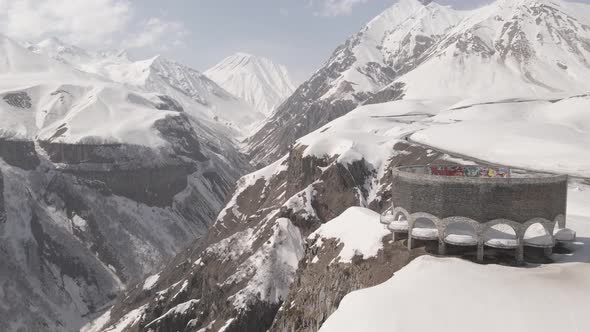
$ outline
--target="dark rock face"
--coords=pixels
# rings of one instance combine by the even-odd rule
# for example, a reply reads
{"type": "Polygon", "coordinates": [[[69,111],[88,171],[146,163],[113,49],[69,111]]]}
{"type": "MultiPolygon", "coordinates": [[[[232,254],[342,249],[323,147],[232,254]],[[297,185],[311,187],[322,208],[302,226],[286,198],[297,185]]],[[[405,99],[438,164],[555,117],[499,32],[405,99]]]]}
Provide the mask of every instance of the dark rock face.
{"type": "Polygon", "coordinates": [[[157,104],[156,107],[157,108],[161,110],[168,110],[180,112],[184,112],[184,108],[177,101],[170,97],[165,95],[161,95],[157,97],[161,100],[161,103],[157,104]]]}
{"type": "Polygon", "coordinates": [[[38,166],[40,162],[36,152],[34,142],[17,140],[12,140],[0,138],[0,158],[10,165],[27,170],[33,170],[38,166]]]}
{"type": "MultiPolygon", "coordinates": [[[[324,95],[334,88],[333,81],[339,77],[341,73],[351,68],[357,60],[353,52],[354,47],[358,45],[362,37],[362,33],[351,38],[344,44],[337,48],[326,66],[322,68],[296,90],[293,95],[280,106],[269,121],[254,135],[249,140],[249,152],[254,163],[266,164],[281,157],[287,153],[290,146],[299,138],[311,132],[325,124],[351,111],[369,96],[362,94],[358,94],[351,100],[342,100],[335,97],[321,99],[324,95]]],[[[383,67],[373,62],[362,69],[363,73],[376,82],[380,82],[384,86],[392,82],[396,76],[395,71],[388,67],[383,67]]],[[[339,94],[354,91],[350,82],[343,82],[338,88],[339,94]]]]}
{"type": "Polygon", "coordinates": [[[19,238],[14,241],[0,241],[0,272],[0,285],[6,298],[0,299],[0,317],[11,317],[0,321],[0,330],[12,330],[14,326],[28,325],[32,330],[53,331],[75,331],[112,301],[123,287],[143,278],[201,236],[215,218],[238,175],[248,169],[246,159],[230,145],[226,147],[223,139],[202,143],[187,115],[182,113],[159,120],[154,126],[167,144],[157,148],[120,144],[105,144],[96,139],[89,139],[77,144],[58,143],[57,136],[53,140],[34,142],[0,140],[0,239],[19,238]],[[29,309],[31,305],[38,309],[34,312],[29,309]]]}
{"type": "Polygon", "coordinates": [[[377,256],[366,260],[361,257],[355,258],[352,263],[331,263],[333,259],[337,257],[343,246],[334,240],[326,240],[321,249],[311,248],[314,243],[308,243],[305,258],[301,261],[297,275],[287,299],[279,310],[272,326],[269,331],[284,332],[290,331],[309,332],[318,331],[324,322],[338,307],[344,296],[353,291],[374,286],[384,282],[391,278],[395,272],[401,269],[418,256],[425,254],[424,248],[413,249],[410,253],[401,241],[395,242],[388,236],[383,239],[383,248],[377,256]],[[317,255],[317,261],[311,262],[317,255]]]}
{"type": "Polygon", "coordinates": [[[30,109],[32,106],[31,99],[29,95],[25,92],[23,91],[18,91],[20,92],[15,92],[7,93],[3,96],[3,100],[8,104],[14,107],[25,109],[30,109]]]}
{"type": "Polygon", "coordinates": [[[207,157],[202,154],[200,143],[194,130],[189,121],[188,117],[184,113],[177,116],[169,116],[164,119],[156,121],[154,126],[167,141],[171,143],[175,153],[178,156],[184,156],[197,161],[206,161],[207,157]]]}
{"type": "Polygon", "coordinates": [[[196,166],[189,163],[184,163],[174,158],[161,164],[141,166],[132,156],[145,153],[144,157],[155,154],[151,150],[143,147],[115,144],[111,145],[65,144],[42,142],[40,144],[54,162],[68,165],[62,170],[93,182],[99,182],[107,188],[112,193],[129,198],[148,205],[164,207],[172,204],[174,196],[184,190],[188,183],[187,176],[194,172],[196,166]],[[131,156],[126,152],[132,152],[131,156]]]}
{"type": "Polygon", "coordinates": [[[129,198],[135,201],[141,202],[149,206],[154,206],[165,207],[171,205],[175,196],[186,188],[188,183],[187,176],[192,173],[191,166],[165,166],[157,168],[145,168],[130,170],[88,171],[72,171],[72,173],[80,177],[93,181],[97,181],[103,184],[114,194],[129,198]]]}
{"type": "Polygon", "coordinates": [[[405,92],[405,84],[401,82],[397,82],[390,85],[378,92],[370,95],[367,99],[363,104],[366,105],[376,104],[383,103],[395,100],[403,99],[405,92]]]}

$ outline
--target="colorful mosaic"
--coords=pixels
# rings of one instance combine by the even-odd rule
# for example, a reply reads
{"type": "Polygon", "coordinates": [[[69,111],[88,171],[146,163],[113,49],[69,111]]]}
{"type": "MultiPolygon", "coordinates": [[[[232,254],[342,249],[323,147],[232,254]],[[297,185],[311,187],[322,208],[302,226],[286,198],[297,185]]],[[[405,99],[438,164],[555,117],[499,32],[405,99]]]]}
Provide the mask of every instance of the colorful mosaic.
{"type": "Polygon", "coordinates": [[[471,166],[430,166],[430,174],[440,176],[454,176],[477,177],[502,178],[510,177],[510,169],[508,168],[489,167],[471,166]]]}

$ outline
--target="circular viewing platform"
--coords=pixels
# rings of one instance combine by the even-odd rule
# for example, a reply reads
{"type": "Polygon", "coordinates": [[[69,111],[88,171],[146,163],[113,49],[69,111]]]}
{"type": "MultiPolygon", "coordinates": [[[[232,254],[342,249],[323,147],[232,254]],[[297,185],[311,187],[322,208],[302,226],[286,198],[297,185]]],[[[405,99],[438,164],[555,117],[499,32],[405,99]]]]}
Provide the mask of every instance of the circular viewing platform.
{"type": "Polygon", "coordinates": [[[410,249],[414,240],[439,241],[439,254],[445,254],[447,244],[457,246],[477,246],[478,260],[484,260],[484,247],[503,249],[515,249],[517,262],[523,262],[524,246],[544,248],[546,253],[550,253],[557,241],[573,241],[576,233],[566,228],[567,188],[568,176],[499,167],[437,165],[435,166],[416,166],[395,168],[392,173],[392,206],[382,214],[381,221],[395,234],[407,234],[410,249]]]}

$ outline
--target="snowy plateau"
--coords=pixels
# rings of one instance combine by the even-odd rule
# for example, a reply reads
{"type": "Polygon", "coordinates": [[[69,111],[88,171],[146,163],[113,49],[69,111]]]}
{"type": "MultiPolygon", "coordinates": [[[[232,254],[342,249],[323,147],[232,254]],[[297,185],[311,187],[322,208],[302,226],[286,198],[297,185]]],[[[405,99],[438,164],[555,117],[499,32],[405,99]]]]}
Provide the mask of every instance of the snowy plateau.
{"type": "Polygon", "coordinates": [[[31,45],[0,36],[0,201],[0,331],[281,331],[315,332],[320,331],[590,331],[590,69],[590,5],[566,0],[497,0],[474,10],[459,10],[428,0],[398,0],[347,40],[304,82],[296,88],[284,67],[264,58],[238,52],[202,73],[160,56],[137,62],[123,52],[91,52],[52,38],[31,45]],[[540,258],[533,249],[525,251],[526,265],[517,266],[503,256],[478,264],[468,256],[441,257],[427,244],[408,249],[403,241],[393,241],[390,231],[380,222],[380,214],[392,205],[392,169],[402,166],[434,164],[503,166],[569,175],[567,225],[577,233],[577,239],[540,258]]]}

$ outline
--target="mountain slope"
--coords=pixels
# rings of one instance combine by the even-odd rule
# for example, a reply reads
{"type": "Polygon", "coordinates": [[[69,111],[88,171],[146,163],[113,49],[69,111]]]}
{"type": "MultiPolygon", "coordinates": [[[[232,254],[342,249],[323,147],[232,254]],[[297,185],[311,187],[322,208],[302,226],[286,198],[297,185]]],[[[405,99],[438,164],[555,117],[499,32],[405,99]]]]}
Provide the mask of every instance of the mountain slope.
{"type": "Polygon", "coordinates": [[[0,331],[12,331],[24,326],[32,330],[55,331],[76,331],[97,311],[109,304],[120,290],[154,270],[204,233],[221,208],[227,194],[239,176],[250,168],[225,128],[212,120],[198,119],[186,111],[193,103],[183,104],[169,96],[113,82],[96,74],[82,72],[66,63],[33,53],[6,37],[0,36],[0,194],[0,271],[1,296],[0,301],[0,331]]]}
{"type": "Polygon", "coordinates": [[[417,98],[451,96],[470,98],[494,94],[506,97],[519,96],[539,97],[544,94],[558,92],[581,93],[590,90],[589,74],[590,44],[589,16],[586,6],[563,1],[503,0],[473,11],[456,11],[432,2],[420,2],[416,0],[402,0],[371,22],[358,34],[349,39],[315,75],[302,86],[248,142],[248,151],[255,163],[265,163],[285,153],[294,140],[333,119],[346,113],[359,104],[382,102],[402,98],[417,98]]]}
{"type": "MultiPolygon", "coordinates": [[[[417,66],[423,54],[443,37],[445,31],[459,22],[466,13],[436,4],[415,0],[401,0],[371,21],[363,29],[337,48],[327,63],[297,89],[293,95],[283,103],[261,129],[248,140],[248,150],[254,163],[267,163],[278,158],[286,153],[288,148],[298,138],[320,127],[326,123],[350,111],[360,104],[372,98],[374,94],[417,66]]],[[[382,92],[379,97],[381,101],[394,100],[403,96],[403,89],[399,86],[394,86],[386,92],[382,92]]]]}
{"type": "Polygon", "coordinates": [[[290,96],[295,89],[293,84],[285,67],[274,63],[269,59],[255,56],[243,53],[238,53],[223,60],[216,65],[204,72],[204,74],[228,91],[241,98],[255,109],[267,115],[271,115],[275,108],[290,96]]]}
{"type": "MultiPolygon", "coordinates": [[[[344,219],[357,223],[355,229],[337,229],[343,218],[334,219],[355,205],[379,212],[390,206],[391,172],[393,167],[421,164],[489,164],[471,157],[522,167],[528,167],[586,177],[590,168],[588,118],[589,96],[575,94],[586,85],[567,71],[552,71],[551,82],[564,82],[560,92],[539,85],[524,75],[524,68],[537,68],[530,62],[513,68],[506,63],[479,61],[485,53],[476,37],[467,48],[463,42],[450,42],[450,36],[484,17],[491,17],[502,22],[512,21],[514,10],[498,10],[508,2],[502,0],[493,5],[469,12],[459,12],[424,1],[405,0],[381,15],[339,50],[329,64],[321,69],[278,109],[267,125],[275,128],[251,150],[259,162],[263,152],[281,156],[266,167],[241,178],[234,193],[204,240],[180,255],[160,272],[158,281],[153,289],[145,290],[140,284],[129,290],[88,330],[95,331],[116,326],[126,331],[208,330],[241,331],[318,331],[349,291],[372,286],[391,277],[417,255],[436,251],[436,243],[408,251],[402,243],[375,231],[370,253],[348,246],[347,239],[358,239],[357,233],[378,228],[376,214],[365,211],[370,221],[356,215],[344,219]],[[508,99],[498,95],[505,88],[492,81],[480,86],[477,94],[467,85],[471,83],[445,68],[431,68],[442,76],[411,76],[425,65],[455,58],[458,64],[466,63],[470,73],[487,73],[488,69],[504,68],[517,96],[508,99]],[[447,95],[436,98],[409,98],[379,103],[408,93],[418,94],[420,86],[449,81],[447,95]],[[390,45],[398,65],[363,61],[384,59],[385,47],[376,48],[373,32],[379,36],[398,35],[382,45],[390,45]],[[424,42],[429,26],[438,27],[430,42],[424,42]],[[282,134],[293,141],[290,146],[280,146],[282,134]],[[344,115],[327,123],[335,114],[337,104],[344,115]],[[457,53],[449,53],[446,44],[456,46],[457,53]],[[465,93],[455,93],[461,84],[465,85],[465,93]],[[444,33],[437,32],[441,26],[448,26],[444,33]],[[357,103],[366,103],[349,112],[357,103]],[[415,53],[402,52],[405,47],[415,53]],[[479,60],[464,63],[467,58],[479,60]],[[297,132],[303,136],[295,140],[297,132]]],[[[570,4],[546,1],[525,1],[525,14],[536,3],[553,8],[570,4]]],[[[518,58],[518,42],[505,43],[506,59],[518,58]]],[[[586,178],[572,181],[570,194],[587,190],[586,178]]],[[[555,47],[555,56],[560,59],[574,54],[569,47],[555,47]]],[[[517,322],[525,326],[530,316],[517,315],[517,322]]],[[[580,16],[578,28],[590,24],[590,19],[580,16]]],[[[485,265],[478,268],[474,280],[486,274],[485,265]]],[[[590,263],[588,255],[573,255],[584,264],[590,263]]],[[[576,278],[576,288],[588,285],[583,278],[576,278]]],[[[571,255],[555,253],[555,259],[567,260],[571,255]]],[[[580,5],[576,12],[587,13],[590,6],[580,5]]],[[[537,22],[524,19],[523,24],[527,29],[537,22]]],[[[425,96],[436,95],[437,91],[422,90],[425,96]]],[[[567,250],[578,251],[581,247],[575,244],[567,250]]],[[[352,311],[345,311],[346,320],[352,311]]]]}
{"type": "Polygon", "coordinates": [[[590,74],[590,16],[587,11],[579,10],[579,5],[563,1],[539,0],[502,0],[474,11],[470,16],[447,33],[443,39],[424,54],[425,62],[415,70],[396,80],[395,84],[402,84],[406,87],[405,92],[407,98],[446,96],[452,95],[465,97],[494,94],[505,96],[539,96],[554,92],[583,93],[590,90],[590,81],[586,79],[590,74]]]}
{"type": "Polygon", "coordinates": [[[214,126],[224,128],[226,136],[230,135],[237,139],[245,138],[266,116],[240,99],[228,92],[201,73],[189,67],[168,59],[158,56],[143,61],[131,61],[124,52],[104,52],[100,53],[87,51],[72,45],[67,44],[55,38],[50,38],[28,48],[34,52],[46,55],[85,72],[94,74],[112,81],[133,86],[138,89],[167,95],[173,98],[185,106],[185,111],[196,119],[207,122],[215,122],[214,126]]]}

